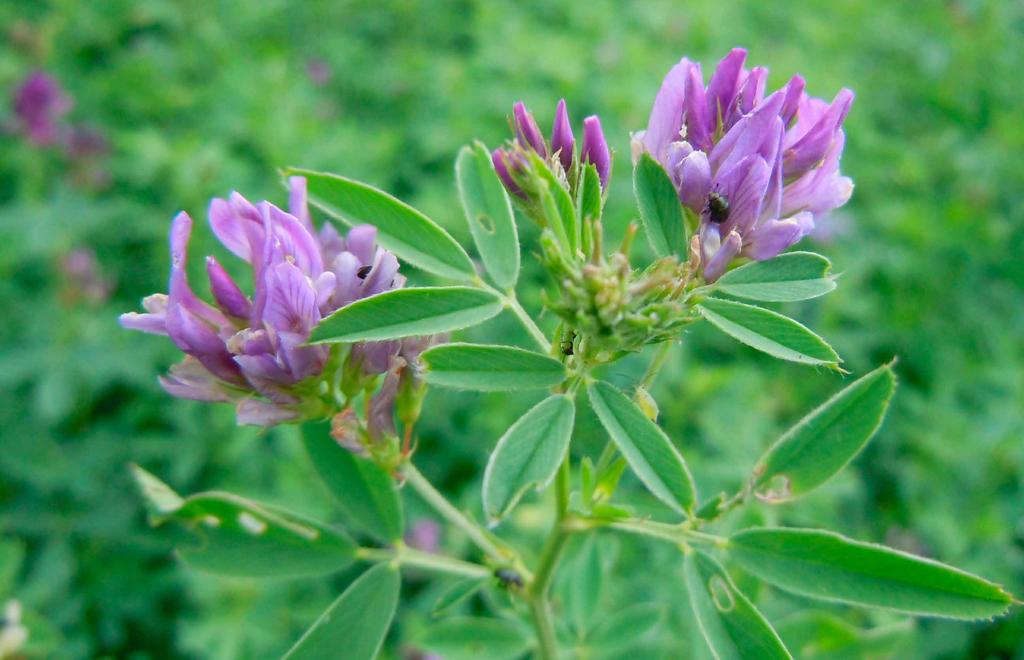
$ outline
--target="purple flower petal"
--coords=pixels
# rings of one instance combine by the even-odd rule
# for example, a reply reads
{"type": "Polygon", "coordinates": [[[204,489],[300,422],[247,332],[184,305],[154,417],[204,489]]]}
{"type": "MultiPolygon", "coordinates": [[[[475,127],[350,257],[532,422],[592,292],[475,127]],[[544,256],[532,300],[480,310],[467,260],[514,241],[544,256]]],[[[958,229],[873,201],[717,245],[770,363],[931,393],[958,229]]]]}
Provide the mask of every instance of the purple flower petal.
{"type": "Polygon", "coordinates": [[[734,48],[717,66],[708,84],[707,91],[707,106],[712,125],[717,126],[720,121],[728,117],[730,107],[737,93],[740,77],[747,54],[747,50],[740,48],[734,48]]]}
{"type": "Polygon", "coordinates": [[[717,247],[718,228],[709,227],[708,232],[710,240],[705,243],[705,261],[703,269],[703,278],[710,283],[716,281],[727,269],[732,260],[739,255],[742,247],[742,237],[735,231],[731,231],[717,247]]]}
{"type": "MultiPolygon", "coordinates": [[[[706,95],[700,63],[693,63],[685,74],[683,109],[683,120],[685,140],[694,145],[697,149],[707,152],[713,147],[712,134],[714,130],[715,119],[709,114],[706,95]]],[[[678,135],[673,139],[681,139],[682,135],[678,135]]]]}
{"type": "Polygon", "coordinates": [[[236,420],[239,425],[250,425],[268,427],[297,419],[298,413],[270,402],[258,399],[246,399],[238,404],[236,412],[236,420]]]}
{"type": "Polygon", "coordinates": [[[533,116],[522,102],[516,102],[513,109],[516,134],[521,145],[530,147],[543,158],[547,158],[547,150],[543,136],[533,116]]]}
{"type": "Polygon", "coordinates": [[[760,225],[750,238],[743,250],[744,255],[756,260],[766,260],[776,256],[798,241],[813,229],[813,222],[809,213],[803,213],[784,220],[770,220],[760,225]]]}
{"type": "Polygon", "coordinates": [[[593,164],[597,170],[603,189],[606,189],[611,168],[611,155],[601,127],[599,118],[595,115],[584,119],[584,134],[581,152],[583,162],[593,164]]]}
{"type": "Polygon", "coordinates": [[[305,177],[299,176],[292,176],[288,178],[289,186],[289,213],[296,218],[311,235],[315,234],[315,230],[312,223],[308,209],[307,192],[307,181],[305,177]]]}
{"type": "Polygon", "coordinates": [[[227,391],[221,383],[194,358],[187,355],[182,362],[171,366],[167,375],[159,377],[159,382],[166,392],[176,397],[207,402],[226,402],[230,400],[227,391]]]}
{"type": "Polygon", "coordinates": [[[226,314],[242,319],[249,319],[253,305],[226,271],[214,257],[208,255],[206,259],[207,271],[213,296],[221,310],[226,314]]]}
{"type": "Polygon", "coordinates": [[[310,281],[302,271],[293,263],[285,261],[274,266],[267,275],[267,302],[262,314],[262,322],[277,333],[292,332],[307,338],[312,328],[320,321],[320,314],[316,303],[317,294],[310,281]]]}
{"type": "Polygon", "coordinates": [[[654,101],[647,128],[643,133],[642,142],[649,153],[657,160],[665,162],[669,144],[679,139],[679,133],[682,127],[683,106],[685,97],[686,78],[692,65],[688,59],[683,58],[666,75],[654,101]]]}
{"type": "Polygon", "coordinates": [[[376,251],[377,228],[372,225],[359,225],[349,230],[346,239],[346,249],[358,259],[361,265],[372,265],[376,251]]]}
{"type": "Polygon", "coordinates": [[[553,153],[557,153],[563,168],[567,173],[571,170],[574,158],[574,151],[575,143],[570,121],[567,110],[565,100],[561,99],[558,104],[551,134],[551,145],[553,153]]]}
{"type": "Polygon", "coordinates": [[[678,169],[678,180],[677,187],[682,203],[695,213],[701,213],[707,201],[711,188],[711,170],[707,155],[702,151],[694,151],[683,159],[678,169]]]}

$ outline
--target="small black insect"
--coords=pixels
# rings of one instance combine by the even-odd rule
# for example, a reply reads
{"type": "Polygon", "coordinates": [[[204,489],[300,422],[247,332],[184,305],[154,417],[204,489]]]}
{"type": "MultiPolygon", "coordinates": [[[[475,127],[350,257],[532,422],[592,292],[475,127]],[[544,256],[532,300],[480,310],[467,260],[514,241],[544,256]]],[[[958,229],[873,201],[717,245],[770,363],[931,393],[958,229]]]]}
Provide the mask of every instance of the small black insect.
{"type": "Polygon", "coordinates": [[[709,195],[707,204],[710,220],[716,224],[720,224],[728,219],[730,212],[730,207],[728,199],[723,195],[717,192],[713,192],[709,195]]]}
{"type": "Polygon", "coordinates": [[[512,569],[506,568],[496,569],[494,575],[505,589],[516,588],[520,588],[524,585],[522,578],[518,572],[512,569]]]}
{"type": "Polygon", "coordinates": [[[360,267],[356,274],[359,279],[364,279],[368,276],[372,269],[372,265],[367,265],[360,267]]]}

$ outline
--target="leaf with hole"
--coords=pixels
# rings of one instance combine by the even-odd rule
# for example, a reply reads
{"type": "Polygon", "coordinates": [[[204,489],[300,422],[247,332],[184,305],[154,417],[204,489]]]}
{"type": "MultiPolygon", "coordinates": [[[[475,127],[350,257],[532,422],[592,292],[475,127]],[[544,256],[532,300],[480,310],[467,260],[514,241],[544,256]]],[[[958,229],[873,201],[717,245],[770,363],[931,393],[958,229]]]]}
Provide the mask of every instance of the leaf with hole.
{"type": "Polygon", "coordinates": [[[400,578],[396,569],[387,564],[378,564],[365,572],[346,589],[284,656],[286,660],[331,660],[341,657],[352,660],[373,660],[377,656],[397,608],[400,586],[400,578]]]}
{"type": "Polygon", "coordinates": [[[856,541],[828,531],[810,529],[754,528],[739,532],[730,539],[727,549],[734,561],[747,572],[778,588],[807,597],[891,610],[917,615],[969,619],[987,618],[1004,614],[1013,598],[996,584],[947,565],[879,545],[856,541]]]}
{"type": "Polygon", "coordinates": [[[573,400],[560,394],[547,398],[529,410],[512,425],[500,439],[491,455],[484,473],[483,488],[484,511],[490,519],[497,520],[506,515],[529,488],[543,489],[552,481],[567,451],[572,431],[575,412],[573,400]]]}
{"type": "Polygon", "coordinates": [[[827,481],[844,468],[863,448],[879,428],[895,388],[895,377],[889,365],[878,368],[847,386],[804,418],[771,446],[755,467],[753,483],[759,497],[770,502],[788,501],[812,490],[827,481]]]}
{"type": "Polygon", "coordinates": [[[491,154],[481,142],[475,142],[473,146],[466,146],[461,149],[456,160],[456,179],[460,198],[471,233],[487,272],[498,288],[507,289],[515,286],[520,266],[519,245],[516,226],[510,201],[504,187],[494,171],[491,154]]]}
{"type": "Polygon", "coordinates": [[[658,425],[653,422],[624,394],[611,384],[596,380],[587,387],[590,404],[602,424],[632,469],[651,493],[667,505],[680,513],[689,512],[696,501],[696,493],[692,478],[681,455],[658,425]]]}
{"type": "Polygon", "coordinates": [[[330,422],[308,422],[302,426],[303,443],[315,469],[343,512],[363,529],[388,544],[401,539],[404,531],[404,521],[401,503],[394,478],[373,462],[354,455],[330,437],[330,422]]]}
{"type": "Polygon", "coordinates": [[[775,658],[788,659],[792,657],[774,629],[743,593],[739,591],[723,568],[715,559],[699,550],[694,550],[687,553],[684,559],[684,572],[686,587],[694,617],[711,653],[716,660],[742,660],[746,658],[771,659],[775,658]]]}
{"type": "Polygon", "coordinates": [[[515,347],[508,346],[459,343],[449,343],[433,347],[422,354],[422,359],[427,366],[425,378],[428,383],[449,388],[480,391],[506,391],[550,388],[562,382],[568,376],[565,367],[561,362],[543,354],[515,347]]]}
{"type": "Polygon", "coordinates": [[[753,261],[728,272],[718,279],[714,286],[720,291],[732,296],[760,301],[783,302],[807,300],[827,294],[836,288],[835,278],[830,275],[831,263],[827,258],[811,252],[792,252],[764,261],[753,261]]]}
{"type": "Polygon", "coordinates": [[[199,569],[223,575],[247,577],[278,577],[327,574],[341,570],[353,561],[356,547],[349,538],[338,530],[300,515],[262,504],[226,492],[207,492],[181,498],[154,476],[135,466],[133,471],[144,497],[151,498],[155,492],[158,502],[150,505],[162,512],[156,523],[171,521],[184,525],[192,531],[178,547],[178,552],[185,562],[199,569]],[[168,493],[177,497],[178,508],[170,509],[168,493]]]}
{"type": "Polygon", "coordinates": [[[751,305],[709,297],[696,306],[701,315],[719,329],[744,344],[780,359],[811,365],[820,365],[838,369],[839,357],[827,343],[806,327],[794,320],[772,311],[751,305]]]}
{"type": "Polygon", "coordinates": [[[406,262],[433,274],[461,281],[471,281],[476,275],[473,265],[465,251],[447,232],[424,214],[392,196],[372,186],[337,175],[288,167],[285,176],[302,176],[306,178],[309,198],[312,204],[332,217],[351,227],[368,223],[378,228],[378,243],[406,262]]]}
{"type": "Polygon", "coordinates": [[[657,255],[663,257],[673,255],[685,257],[687,248],[687,239],[682,206],[676,189],[664,168],[647,153],[642,153],[639,158],[634,169],[633,181],[634,193],[647,236],[652,248],[657,255]]]}
{"type": "Polygon", "coordinates": [[[448,332],[476,325],[497,315],[502,309],[501,300],[490,291],[467,287],[427,287],[396,289],[353,302],[325,318],[314,328],[310,339],[311,343],[375,341],[448,332]]]}

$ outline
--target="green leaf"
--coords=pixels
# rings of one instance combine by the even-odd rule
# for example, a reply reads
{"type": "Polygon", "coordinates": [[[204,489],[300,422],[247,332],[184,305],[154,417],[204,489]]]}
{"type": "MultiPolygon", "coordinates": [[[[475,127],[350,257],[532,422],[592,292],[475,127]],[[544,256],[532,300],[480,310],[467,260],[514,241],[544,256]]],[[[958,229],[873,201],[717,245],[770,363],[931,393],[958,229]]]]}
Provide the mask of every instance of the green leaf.
{"type": "Polygon", "coordinates": [[[547,220],[559,240],[566,249],[566,254],[572,256],[579,245],[580,227],[573,199],[546,162],[535,153],[530,151],[531,169],[534,173],[547,220]]]}
{"type": "Polygon", "coordinates": [[[341,657],[353,660],[372,660],[376,658],[395,613],[399,597],[400,579],[397,570],[386,564],[379,564],[368,570],[349,586],[287,653],[285,657],[290,660],[331,660],[341,657]]]}
{"type": "Polygon", "coordinates": [[[593,651],[597,658],[620,651],[634,644],[655,628],[665,616],[664,606],[656,603],[638,603],[621,608],[602,620],[591,630],[586,639],[587,647],[593,651]]]}
{"type": "Polygon", "coordinates": [[[588,630],[601,605],[605,574],[600,543],[593,532],[580,537],[570,555],[563,562],[564,567],[560,572],[563,607],[569,620],[577,632],[582,635],[588,630]]]}
{"type": "Polygon", "coordinates": [[[428,287],[396,289],[353,302],[324,319],[313,329],[310,343],[373,341],[447,332],[475,325],[491,318],[501,312],[502,306],[500,299],[488,291],[474,288],[457,286],[453,287],[428,287]]]}
{"type": "Polygon", "coordinates": [[[439,616],[443,614],[460,603],[466,600],[486,585],[490,580],[486,578],[481,579],[471,579],[461,580],[455,583],[440,595],[434,604],[431,611],[431,615],[435,617],[439,616]]]}
{"type": "Polygon", "coordinates": [[[369,224],[378,228],[378,242],[401,259],[419,268],[440,276],[463,281],[471,281],[475,276],[475,270],[466,252],[445,230],[419,211],[377,188],[337,175],[289,167],[284,173],[288,176],[304,176],[307,181],[309,198],[312,203],[330,216],[350,226],[369,224]]]}
{"type": "Polygon", "coordinates": [[[662,257],[673,255],[686,256],[686,231],[681,203],[674,185],[662,166],[645,152],[639,158],[634,169],[633,186],[639,210],[650,244],[657,255],[662,257]]]}
{"type": "Polygon", "coordinates": [[[519,242],[511,204],[503,185],[495,173],[490,152],[482,143],[476,142],[472,147],[466,146],[461,149],[456,161],[456,178],[461,201],[473,238],[485,267],[494,282],[499,288],[508,289],[515,286],[520,266],[519,242]]]}
{"type": "Polygon", "coordinates": [[[131,463],[132,476],[138,488],[151,517],[151,522],[158,523],[162,518],[179,510],[184,504],[184,499],[163,482],[137,465],[131,463]]]}
{"type": "Polygon", "coordinates": [[[428,368],[424,377],[429,383],[450,388],[483,391],[504,391],[549,388],[562,382],[567,376],[564,364],[544,354],[509,346],[451,343],[436,346],[423,353],[422,358],[428,368]]]}
{"type": "Polygon", "coordinates": [[[707,298],[696,307],[706,319],[721,330],[744,344],[780,359],[812,365],[822,365],[838,369],[839,358],[832,348],[818,336],[801,324],[781,314],[755,306],[714,298],[707,298]]]}
{"type": "Polygon", "coordinates": [[[603,207],[602,189],[599,175],[596,168],[593,164],[588,163],[581,166],[581,182],[579,186],[579,216],[581,220],[581,250],[586,255],[590,255],[592,251],[590,227],[596,222],[601,219],[603,207]]]}
{"type": "Polygon", "coordinates": [[[612,385],[601,381],[596,381],[588,385],[587,391],[591,406],[606,430],[632,469],[652,494],[678,512],[689,512],[696,500],[696,493],[692,478],[681,456],[664,432],[639,409],[634,402],[612,385]]]}
{"type": "Polygon", "coordinates": [[[809,414],[774,443],[760,460],[754,470],[754,488],[759,489],[771,488],[774,482],[777,487],[759,492],[759,497],[768,501],[787,501],[810,491],[827,481],[845,467],[864,447],[880,426],[895,388],[895,376],[887,364],[871,372],[852,383],[809,414]]]}
{"type": "Polygon", "coordinates": [[[0,542],[0,598],[11,595],[14,589],[15,581],[23,563],[25,552],[24,543],[16,539],[5,539],[0,542]]]}
{"type": "Polygon", "coordinates": [[[300,515],[251,501],[233,494],[221,492],[199,493],[184,499],[178,498],[178,509],[170,509],[162,493],[172,491],[155,477],[135,466],[136,479],[144,482],[144,496],[150,496],[155,492],[162,501],[149,504],[163,513],[157,522],[171,520],[185,525],[195,533],[177,547],[183,561],[199,569],[228,576],[253,577],[278,577],[327,574],[341,569],[352,563],[356,547],[348,537],[339,531],[300,515]]]}
{"type": "Polygon", "coordinates": [[[569,397],[559,394],[547,398],[529,410],[507,430],[498,442],[485,469],[483,484],[483,501],[485,513],[493,520],[499,519],[508,513],[531,486],[541,490],[552,481],[567,451],[572,431],[575,411],[573,402],[569,397]]]}
{"type": "Polygon", "coordinates": [[[811,252],[792,252],[764,261],[752,261],[723,275],[715,284],[716,289],[733,296],[762,301],[786,302],[810,299],[825,295],[836,288],[835,279],[828,275],[832,265],[827,258],[811,252]]]}
{"type": "Polygon", "coordinates": [[[314,467],[344,513],[364,529],[386,543],[391,543],[401,539],[404,531],[404,521],[401,503],[394,479],[384,470],[371,461],[355,456],[329,436],[330,426],[328,422],[309,422],[302,426],[303,443],[314,467]]]}
{"type": "Polygon", "coordinates": [[[439,655],[447,660],[509,660],[519,657],[529,649],[532,644],[531,635],[520,625],[510,620],[463,616],[450,618],[431,626],[419,640],[418,645],[430,652],[439,655]]]}
{"type": "Polygon", "coordinates": [[[771,659],[792,657],[775,631],[764,617],[735,585],[719,563],[715,559],[699,550],[687,552],[684,561],[684,574],[691,607],[699,628],[715,660],[742,660],[746,658],[771,659]]]}
{"type": "Polygon", "coordinates": [[[856,628],[833,614],[817,611],[803,611],[787,617],[778,624],[777,629],[789,648],[793,648],[801,659],[854,660],[887,660],[892,658],[909,657],[908,645],[912,639],[915,627],[913,620],[908,619],[891,624],[870,629],[856,628]]]}
{"type": "Polygon", "coordinates": [[[970,619],[993,617],[1005,613],[1013,598],[995,584],[947,565],[878,545],[851,540],[835,533],[819,530],[754,528],[735,534],[729,542],[728,551],[738,565],[751,574],[779,588],[808,597],[892,610],[918,615],[970,619]]]}

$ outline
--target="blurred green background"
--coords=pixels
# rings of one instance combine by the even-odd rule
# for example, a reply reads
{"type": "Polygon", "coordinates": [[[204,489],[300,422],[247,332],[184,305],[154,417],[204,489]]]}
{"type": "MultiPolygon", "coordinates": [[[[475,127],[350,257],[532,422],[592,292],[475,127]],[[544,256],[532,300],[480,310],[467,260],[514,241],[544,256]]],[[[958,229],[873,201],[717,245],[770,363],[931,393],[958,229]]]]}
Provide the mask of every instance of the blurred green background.
{"type": "MultiPolygon", "coordinates": [[[[854,197],[812,247],[829,255],[842,275],[839,291],[823,300],[785,308],[831,340],[855,375],[897,355],[901,386],[883,430],[849,472],[797,506],[752,508],[747,519],[820,526],[940,558],[1024,592],[1024,89],[1024,5],[1006,0],[891,2],[831,0],[803,3],[591,0],[577,3],[396,0],[317,2],[44,0],[0,3],[0,87],[10,92],[32,70],[54,75],[75,100],[66,121],[103,132],[107,153],[82,158],[29,144],[6,120],[0,150],[0,530],[7,541],[0,556],[0,590],[40,616],[38,649],[55,657],[267,657],[285,650],[354,573],[322,582],[248,583],[198,575],[175,563],[165,532],[149,529],[126,468],[136,461],[184,493],[220,487],[330,517],[330,506],[290,428],[266,433],[235,426],[232,409],[170,399],[155,379],[176,357],[169,342],[118,329],[115,316],[166,285],[168,221],[181,208],[203,220],[208,199],[236,189],[251,199],[285,200],[275,169],[288,164],[330,170],[374,183],[421,208],[461,239],[468,235],[455,200],[452,163],[458,147],[476,137],[493,146],[506,137],[511,104],[522,98],[545,125],[564,95],[576,122],[597,111],[618,157],[608,210],[613,236],[630,220],[629,131],[642,128],[662,75],[683,54],[712,66],[734,44],[749,47],[751,62],[771,67],[773,86],[800,71],[813,94],[830,98],[844,84],[856,90],[842,169],[857,182],[854,197]]],[[[838,376],[765,359],[701,327],[689,334],[655,387],[665,426],[690,461],[703,493],[737,486],[763,446],[842,383],[838,376]]],[[[529,399],[434,392],[426,408],[418,462],[454,498],[475,508],[486,452],[529,399]]],[[[1024,616],[1019,608],[1009,619],[971,624],[921,620],[898,657],[1024,658],[1024,616]]],[[[602,536],[615,577],[602,606],[670,598],[683,587],[670,557],[656,548],[602,536]]],[[[434,592],[414,577],[387,650],[392,658],[407,653],[434,592]]],[[[647,657],[688,657],[689,634],[682,610],[674,611],[647,657]]],[[[765,589],[757,597],[773,621],[807,605],[765,589]]],[[[514,325],[501,320],[473,335],[510,342],[521,339],[514,325]]],[[[830,610],[862,626],[901,620],[837,607],[830,610]]],[[[542,278],[534,267],[524,277],[525,299],[536,310],[542,278]]],[[[539,504],[531,497],[513,525],[529,536],[539,504]]],[[[193,258],[219,250],[203,225],[193,241],[193,258]]],[[[583,422],[580,452],[599,446],[597,430],[583,422]]],[[[643,364],[636,358],[610,374],[625,383],[643,364]]]]}

